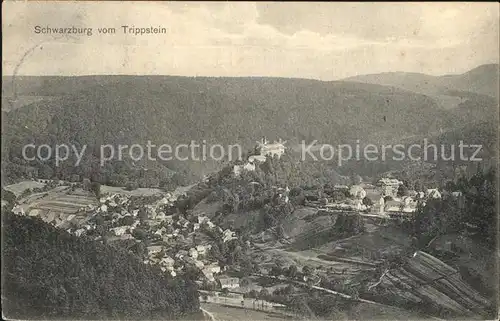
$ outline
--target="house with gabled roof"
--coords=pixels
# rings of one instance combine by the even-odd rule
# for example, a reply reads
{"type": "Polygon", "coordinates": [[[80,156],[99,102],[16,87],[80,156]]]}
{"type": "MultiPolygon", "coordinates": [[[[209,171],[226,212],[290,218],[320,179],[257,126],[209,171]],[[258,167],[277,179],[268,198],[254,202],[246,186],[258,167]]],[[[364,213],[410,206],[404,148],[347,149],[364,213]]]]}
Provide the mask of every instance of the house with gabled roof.
{"type": "Polygon", "coordinates": [[[222,289],[227,288],[227,289],[231,289],[238,288],[239,286],[239,278],[235,277],[220,277],[219,279],[218,277],[218,282],[220,285],[222,289]]]}

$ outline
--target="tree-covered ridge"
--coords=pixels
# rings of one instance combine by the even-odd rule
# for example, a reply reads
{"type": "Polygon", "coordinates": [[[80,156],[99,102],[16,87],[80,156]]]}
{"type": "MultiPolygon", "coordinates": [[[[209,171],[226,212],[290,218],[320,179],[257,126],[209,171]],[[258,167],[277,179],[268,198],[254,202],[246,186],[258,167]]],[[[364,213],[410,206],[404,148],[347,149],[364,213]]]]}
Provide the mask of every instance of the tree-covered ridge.
{"type": "Polygon", "coordinates": [[[454,191],[455,196],[442,199],[429,200],[425,206],[420,206],[414,216],[413,229],[414,235],[418,240],[420,246],[424,246],[430,242],[433,238],[446,234],[457,233],[462,233],[470,236],[492,250],[495,246],[498,235],[497,218],[498,220],[496,199],[498,191],[496,185],[497,177],[494,169],[491,169],[486,172],[479,171],[470,178],[465,177],[461,177],[453,181],[448,182],[447,187],[449,191],[454,191]]]}
{"type": "MultiPolygon", "coordinates": [[[[67,180],[73,175],[90,178],[106,184],[119,185],[124,179],[137,180],[142,178],[139,170],[144,167],[158,172],[154,186],[170,179],[161,176],[168,168],[178,172],[196,169],[197,162],[137,162],[133,165],[128,156],[124,162],[109,162],[108,167],[100,167],[97,160],[100,145],[137,144],[145,145],[149,139],[155,145],[168,144],[174,145],[206,140],[208,145],[238,143],[249,149],[261,135],[298,141],[315,139],[332,144],[360,139],[376,143],[394,137],[411,134],[418,135],[446,127],[450,120],[447,113],[437,108],[433,100],[424,95],[377,85],[276,78],[218,78],[104,76],[89,78],[43,78],[40,85],[25,93],[54,97],[3,113],[2,132],[2,160],[13,167],[5,170],[7,174],[17,171],[13,178],[21,176],[27,167],[37,168],[40,178],[57,178],[67,180]],[[24,145],[29,143],[42,144],[74,144],[80,151],[84,144],[88,146],[82,162],[77,167],[73,158],[56,168],[53,161],[24,161],[21,152],[24,145]]],[[[209,162],[203,162],[204,170],[211,166],[209,162]]],[[[17,87],[24,88],[20,79],[17,87]]]]}
{"type": "Polygon", "coordinates": [[[41,318],[122,319],[170,319],[197,312],[199,308],[198,296],[194,283],[180,279],[171,280],[158,269],[144,264],[132,254],[112,246],[100,244],[85,238],[79,238],[45,223],[38,218],[21,217],[8,212],[3,214],[3,257],[2,302],[4,315],[10,318],[41,318]]]}

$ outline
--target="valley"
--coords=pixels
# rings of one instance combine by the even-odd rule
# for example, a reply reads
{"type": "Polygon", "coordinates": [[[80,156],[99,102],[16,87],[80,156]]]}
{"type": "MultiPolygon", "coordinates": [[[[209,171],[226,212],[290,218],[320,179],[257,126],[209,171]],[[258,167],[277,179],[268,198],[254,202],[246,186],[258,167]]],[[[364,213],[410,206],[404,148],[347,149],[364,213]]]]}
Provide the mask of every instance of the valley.
{"type": "MultiPolygon", "coordinates": [[[[2,110],[2,174],[2,217],[8,220],[11,264],[9,268],[11,293],[10,300],[23,303],[15,308],[16,313],[40,313],[28,291],[36,291],[45,316],[79,314],[144,317],[153,315],[161,320],[165,314],[180,319],[195,317],[209,320],[364,319],[486,319],[495,314],[496,286],[490,281],[495,275],[497,255],[491,245],[497,234],[495,228],[495,126],[498,101],[489,89],[470,85],[470,92],[463,92],[473,77],[487,77],[496,66],[488,65],[462,75],[431,80],[422,76],[373,75],[331,82],[304,79],[144,76],[20,77],[16,81],[17,106],[2,110]],[[318,141],[314,151],[320,153],[322,144],[392,144],[397,142],[414,143],[426,138],[432,143],[455,144],[463,140],[483,146],[481,164],[462,161],[424,160],[349,160],[342,166],[331,160],[300,160],[300,143],[318,141]],[[102,163],[99,144],[132,144],[150,140],[183,143],[190,139],[230,144],[238,141],[244,151],[242,159],[152,161],[131,157],[102,163]],[[60,166],[54,158],[25,160],[22,145],[28,143],[52,146],[62,143],[88,147],[89,152],[78,167],[70,160],[60,166]],[[24,270],[26,262],[42,271],[57,268],[50,278],[24,270]],[[36,253],[52,253],[63,252],[38,262],[36,253]],[[23,248],[34,256],[23,257],[16,248],[23,248]],[[101,286],[90,281],[94,275],[107,285],[101,286]],[[434,83],[422,87],[420,78],[434,83]],[[74,289],[75,280],[87,280],[74,289]],[[152,280],[165,285],[161,290],[152,280]],[[184,301],[174,301],[178,293],[184,301]],[[52,302],[63,302],[61,309],[52,302]],[[97,252],[107,254],[96,259],[97,252]]],[[[11,92],[10,81],[5,82],[4,92],[11,92]]]]}

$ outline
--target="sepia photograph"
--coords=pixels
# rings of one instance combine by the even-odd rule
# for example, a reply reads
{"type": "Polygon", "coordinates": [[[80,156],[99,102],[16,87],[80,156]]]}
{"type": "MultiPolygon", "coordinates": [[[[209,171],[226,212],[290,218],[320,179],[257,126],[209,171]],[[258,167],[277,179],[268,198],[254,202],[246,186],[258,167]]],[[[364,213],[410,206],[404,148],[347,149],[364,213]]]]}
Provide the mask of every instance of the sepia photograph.
{"type": "Polygon", "coordinates": [[[2,2],[1,195],[1,296],[3,320],[114,320],[243,321],[314,320],[499,320],[499,312],[499,52],[499,2],[379,2],[13,1],[2,2]]]}

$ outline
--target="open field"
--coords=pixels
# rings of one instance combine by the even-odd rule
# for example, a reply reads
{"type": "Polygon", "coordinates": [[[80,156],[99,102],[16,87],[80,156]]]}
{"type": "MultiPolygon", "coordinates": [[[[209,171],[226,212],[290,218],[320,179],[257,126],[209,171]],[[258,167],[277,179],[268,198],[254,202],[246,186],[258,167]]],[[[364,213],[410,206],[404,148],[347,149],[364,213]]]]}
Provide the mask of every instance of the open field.
{"type": "Polygon", "coordinates": [[[46,184],[37,181],[27,180],[28,181],[23,181],[18,183],[5,186],[5,190],[9,191],[15,194],[16,196],[17,197],[21,195],[25,190],[30,189],[39,188],[43,188],[46,184]]]}

